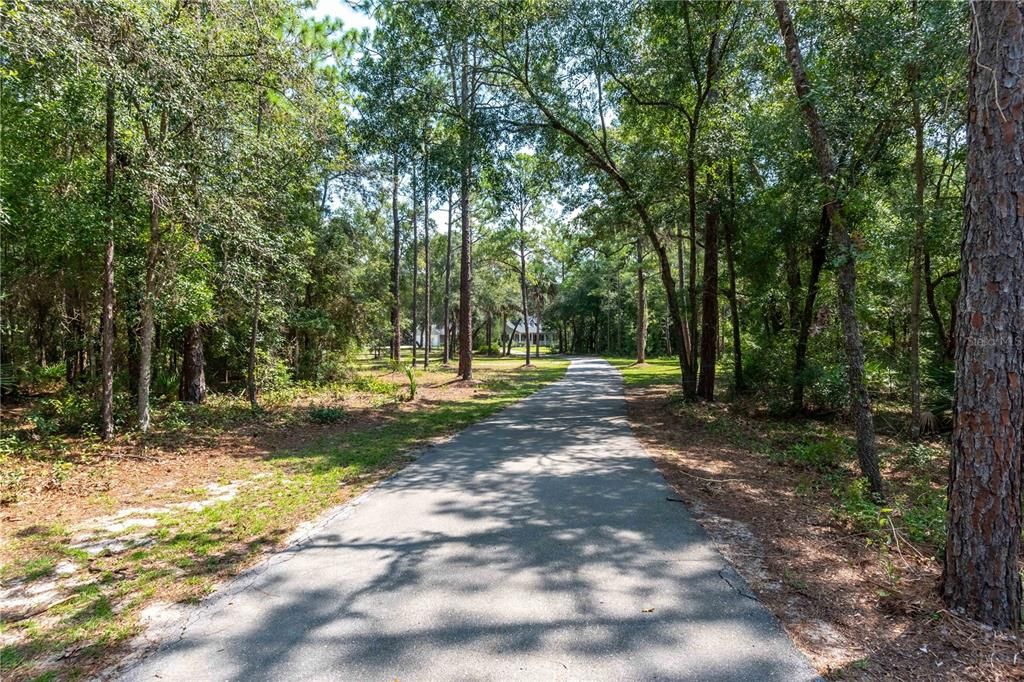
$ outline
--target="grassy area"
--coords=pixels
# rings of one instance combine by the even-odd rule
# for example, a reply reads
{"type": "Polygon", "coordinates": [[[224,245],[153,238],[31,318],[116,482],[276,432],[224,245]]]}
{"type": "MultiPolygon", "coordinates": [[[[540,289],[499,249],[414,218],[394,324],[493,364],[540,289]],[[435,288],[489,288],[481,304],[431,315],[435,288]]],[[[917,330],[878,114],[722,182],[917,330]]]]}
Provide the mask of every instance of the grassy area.
{"type": "Polygon", "coordinates": [[[662,357],[649,359],[645,364],[637,365],[634,357],[605,357],[608,361],[622,372],[626,387],[640,387],[660,385],[678,385],[680,381],[680,370],[677,358],[662,357]]]}
{"type": "MultiPolygon", "coordinates": [[[[425,400],[414,409],[394,410],[386,421],[321,438],[298,448],[278,451],[259,465],[256,476],[248,469],[224,473],[222,480],[210,482],[226,484],[242,472],[248,475],[228,498],[191,506],[177,505],[152,515],[154,525],[140,532],[138,526],[101,534],[104,541],[120,541],[127,549],[93,555],[72,546],[72,530],[42,523],[10,539],[4,554],[18,558],[3,568],[4,582],[51,580],[59,565],[75,564],[75,582],[64,599],[42,613],[4,625],[3,638],[16,641],[0,650],[0,667],[6,679],[31,679],[38,675],[76,678],[107,661],[111,652],[139,631],[139,611],[151,601],[194,601],[209,593],[216,583],[251,562],[260,550],[280,543],[299,523],[348,498],[408,462],[410,450],[432,438],[451,433],[492,414],[562,376],[568,363],[559,359],[542,359],[531,369],[520,368],[521,360],[476,359],[480,382],[471,398],[425,400]]],[[[344,390],[363,390],[366,394],[404,400],[407,387],[386,381],[370,372],[363,372],[344,390]]],[[[324,394],[309,398],[321,405],[288,410],[286,418],[298,421],[298,414],[315,415],[330,422],[333,414],[324,394]]],[[[447,375],[417,371],[418,381],[447,375]]],[[[185,412],[181,420],[187,424],[191,415],[185,412]]],[[[203,498],[201,489],[193,497],[203,498]]]]}

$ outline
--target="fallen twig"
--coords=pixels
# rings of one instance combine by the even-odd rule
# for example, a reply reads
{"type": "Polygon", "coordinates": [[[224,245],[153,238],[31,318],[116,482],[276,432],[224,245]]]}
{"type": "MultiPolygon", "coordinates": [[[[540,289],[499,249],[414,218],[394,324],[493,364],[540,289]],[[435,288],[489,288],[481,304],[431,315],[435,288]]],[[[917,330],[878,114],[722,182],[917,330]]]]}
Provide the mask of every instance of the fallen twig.
{"type": "Polygon", "coordinates": [[[679,473],[680,473],[700,481],[715,483],[734,482],[746,482],[747,479],[739,478],[726,478],[718,479],[701,477],[679,469],[679,473]]]}
{"type": "Polygon", "coordinates": [[[120,459],[132,459],[151,462],[156,462],[160,461],[156,458],[144,455],[132,453],[109,453],[105,455],[107,458],[120,459]]]}

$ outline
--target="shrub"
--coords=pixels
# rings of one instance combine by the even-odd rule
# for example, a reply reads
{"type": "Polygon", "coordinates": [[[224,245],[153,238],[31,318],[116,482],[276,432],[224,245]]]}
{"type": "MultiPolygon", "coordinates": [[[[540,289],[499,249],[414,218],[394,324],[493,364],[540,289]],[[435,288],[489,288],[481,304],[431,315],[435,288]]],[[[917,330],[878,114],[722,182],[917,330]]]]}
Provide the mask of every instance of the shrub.
{"type": "Polygon", "coordinates": [[[820,408],[828,410],[838,410],[846,407],[849,399],[849,386],[847,380],[845,368],[839,365],[834,365],[819,370],[818,376],[807,386],[807,397],[809,402],[820,408]]]}
{"type": "Polygon", "coordinates": [[[381,380],[371,376],[357,376],[346,384],[352,391],[388,396],[392,396],[396,394],[397,390],[397,385],[390,382],[381,380]]]}
{"type": "MultiPolygon", "coordinates": [[[[484,345],[479,346],[476,350],[477,353],[492,356],[496,356],[501,355],[502,349],[501,345],[493,342],[490,346],[484,345]]],[[[531,356],[536,352],[536,346],[531,344],[531,356]]]]}
{"type": "Polygon", "coordinates": [[[258,364],[256,382],[261,392],[268,392],[282,389],[288,386],[292,380],[291,374],[288,365],[284,360],[270,358],[258,364]]]}
{"type": "Polygon", "coordinates": [[[351,378],[354,373],[352,352],[325,352],[318,368],[317,379],[326,383],[341,381],[351,378]]]}
{"type": "Polygon", "coordinates": [[[332,424],[343,420],[346,414],[342,409],[333,407],[317,407],[310,409],[308,417],[310,422],[320,424],[332,424]]]}
{"type": "Polygon", "coordinates": [[[28,419],[34,424],[35,428],[41,435],[46,436],[57,434],[79,434],[88,430],[88,425],[93,427],[98,415],[98,408],[94,401],[89,397],[69,391],[57,396],[41,400],[36,408],[29,414],[28,419]]]}
{"type": "Polygon", "coordinates": [[[784,459],[805,465],[824,473],[834,472],[841,468],[849,453],[849,447],[846,441],[838,437],[832,436],[820,441],[812,442],[803,441],[792,446],[784,453],[784,459]]]}

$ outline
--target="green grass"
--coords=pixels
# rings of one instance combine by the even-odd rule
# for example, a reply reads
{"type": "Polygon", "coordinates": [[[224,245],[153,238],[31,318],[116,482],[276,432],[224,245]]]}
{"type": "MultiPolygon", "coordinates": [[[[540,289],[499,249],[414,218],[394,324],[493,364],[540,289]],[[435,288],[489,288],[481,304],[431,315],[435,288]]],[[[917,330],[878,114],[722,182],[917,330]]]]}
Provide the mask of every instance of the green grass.
{"type": "Polygon", "coordinates": [[[649,358],[646,364],[637,365],[633,357],[605,357],[608,361],[622,372],[626,386],[633,387],[644,387],[658,385],[679,385],[681,378],[680,370],[677,358],[671,357],[649,358]]]}
{"type": "Polygon", "coordinates": [[[113,556],[91,558],[68,548],[66,530],[42,527],[32,538],[17,540],[31,557],[4,570],[5,579],[39,577],[48,574],[59,559],[70,557],[87,564],[89,582],[76,588],[71,599],[50,609],[44,618],[30,618],[4,627],[25,635],[20,643],[0,649],[4,679],[27,679],[54,672],[41,662],[64,650],[78,652],[59,661],[59,676],[71,678],[83,675],[139,630],[138,613],[147,602],[157,599],[191,602],[209,593],[219,580],[238,571],[261,550],[279,544],[298,525],[408,463],[411,451],[430,438],[455,432],[508,406],[562,376],[569,362],[559,359],[540,359],[533,368],[523,368],[519,359],[476,358],[475,365],[480,368],[481,390],[473,399],[440,401],[412,411],[394,411],[388,420],[377,427],[324,438],[310,446],[274,453],[263,476],[246,481],[235,498],[193,511],[179,509],[158,515],[158,526],[150,532],[153,543],[113,556]]]}

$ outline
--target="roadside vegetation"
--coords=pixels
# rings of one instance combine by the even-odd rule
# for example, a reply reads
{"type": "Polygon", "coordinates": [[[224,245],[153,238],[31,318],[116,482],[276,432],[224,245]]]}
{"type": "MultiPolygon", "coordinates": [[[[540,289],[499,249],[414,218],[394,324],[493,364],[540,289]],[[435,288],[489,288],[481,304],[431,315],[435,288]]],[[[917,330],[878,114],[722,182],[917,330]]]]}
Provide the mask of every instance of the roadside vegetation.
{"type": "Polygon", "coordinates": [[[155,411],[153,431],[144,438],[134,435],[103,444],[94,433],[41,433],[37,422],[26,416],[18,425],[5,421],[8,447],[3,456],[3,471],[19,473],[5,484],[2,582],[5,600],[2,664],[5,679],[32,679],[50,674],[65,679],[88,674],[107,663],[144,627],[139,617],[147,605],[198,601],[218,584],[282,543],[304,522],[359,493],[410,461],[416,451],[511,404],[563,375],[567,361],[543,356],[526,369],[520,359],[480,358],[476,381],[465,387],[446,369],[415,370],[416,398],[411,398],[408,374],[363,360],[345,380],[318,386],[297,386],[266,394],[263,410],[253,414],[241,396],[217,395],[183,415],[174,401],[155,411]]]}

